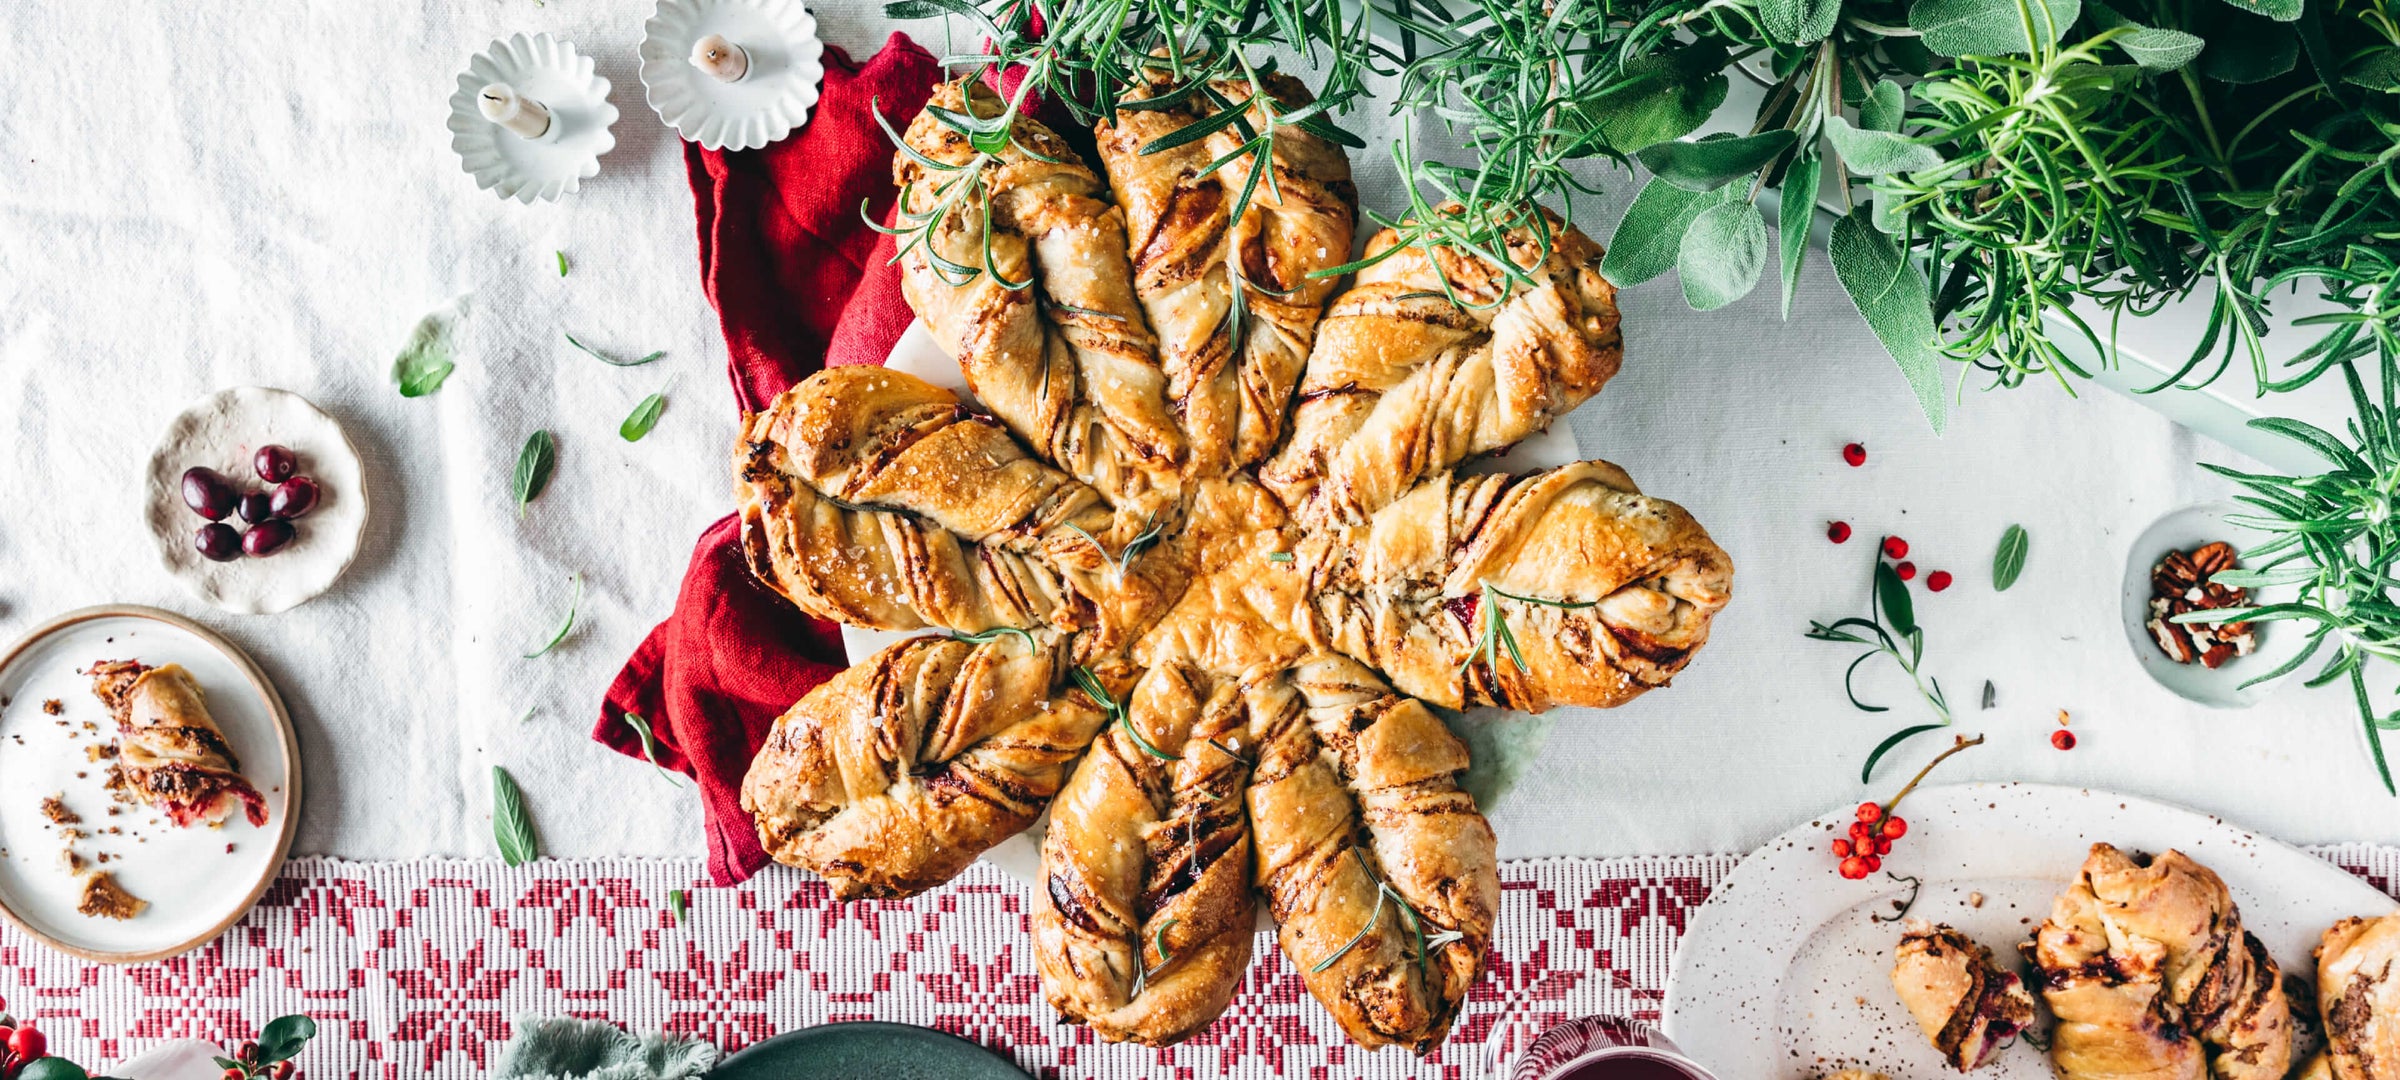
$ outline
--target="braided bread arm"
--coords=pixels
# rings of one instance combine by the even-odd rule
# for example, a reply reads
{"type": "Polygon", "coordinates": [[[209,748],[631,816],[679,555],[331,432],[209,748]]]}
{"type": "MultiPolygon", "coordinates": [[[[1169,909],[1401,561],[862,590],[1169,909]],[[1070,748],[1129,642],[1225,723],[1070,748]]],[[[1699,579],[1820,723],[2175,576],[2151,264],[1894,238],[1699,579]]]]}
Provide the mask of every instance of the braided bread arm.
{"type": "Polygon", "coordinates": [[[1248,779],[1242,687],[1178,666],[1146,672],[1130,695],[1127,720],[1104,729],[1054,802],[1042,849],[1042,884],[1030,920],[1046,998],[1068,1019],[1088,1024],[1105,1039],[1166,1045],[1202,1029],[1226,1007],[1251,957],[1255,913],[1250,888],[1250,836],[1240,797],[1248,779]]]}
{"type": "MultiPolygon", "coordinates": [[[[1287,125],[1275,131],[1271,176],[1252,181],[1256,154],[1235,156],[1222,169],[1202,171],[1242,149],[1242,132],[1227,127],[1198,140],[1145,155],[1143,148],[1221,109],[1198,94],[1169,107],[1124,111],[1095,129],[1116,202],[1125,210],[1136,292],[1155,332],[1169,400],[1189,439],[1191,472],[1212,477],[1262,461],[1282,438],[1292,391],[1308,358],[1316,324],[1337,279],[1309,275],[1347,262],[1352,243],[1356,197],[1346,156],[1339,146],[1287,125]],[[1251,200],[1239,223],[1228,219],[1245,188],[1251,200]]],[[[1265,80],[1277,113],[1290,113],[1314,100],[1295,78],[1270,74],[1265,80]]],[[[1253,88],[1247,80],[1225,80],[1210,88],[1230,104],[1249,106],[1253,88]]],[[[1166,72],[1154,70],[1152,85],[1132,95],[1146,100],[1171,82],[1166,72]]],[[[1249,107],[1252,130],[1266,129],[1265,109],[1249,107]]]]}
{"type": "MultiPolygon", "coordinates": [[[[1623,346],[1613,288],[1599,273],[1602,248],[1545,212],[1549,243],[1527,228],[1508,235],[1508,255],[1534,282],[1517,281],[1483,260],[1447,249],[1406,248],[1360,271],[1352,288],[1333,300],[1318,328],[1286,446],[1260,472],[1260,476],[1307,525],[1359,524],[1424,478],[1475,455],[1498,451],[1540,431],[1600,390],[1620,367],[1623,346]]],[[[1369,259],[1392,250],[1400,239],[1388,229],[1368,244],[1369,259]]]]}
{"type": "Polygon", "coordinates": [[[1730,599],[1732,562],[1694,519],[1678,505],[1643,495],[1623,471],[1607,462],[1589,461],[1522,476],[1434,476],[1377,513],[1365,530],[1311,536],[1302,551],[1319,576],[1315,600],[1333,647],[1386,673],[1402,692],[1448,708],[1490,703],[1536,713],[1562,703],[1611,708],[1670,681],[1706,641],[1713,617],[1730,599]]]}
{"type": "Polygon", "coordinates": [[[1037,650],[1010,634],[979,645],[944,637],[916,637],[894,644],[808,693],[778,720],[744,778],[741,804],[756,819],[763,847],[777,861],[817,872],[839,898],[912,895],[952,878],[979,854],[1031,824],[1063,781],[1067,764],[1083,752],[1104,719],[1101,708],[1079,692],[1051,693],[1064,656],[1055,640],[1037,650]]]}
{"type": "Polygon", "coordinates": [[[2400,1080],[2400,912],[2374,919],[2344,918],[2324,933],[2317,951],[2317,997],[2323,1013],[2327,1044],[2322,1066],[2330,1080],[2400,1080]]]}
{"type": "Polygon", "coordinates": [[[1182,439],[1164,403],[1165,378],[1131,284],[1122,214],[1106,201],[1104,184],[1057,135],[1027,116],[1014,121],[1015,138],[990,162],[984,162],[967,135],[943,123],[930,109],[969,110],[987,118],[1003,111],[998,97],[978,82],[937,87],[926,111],[913,119],[895,163],[903,216],[934,214],[960,183],[977,196],[953,201],[927,243],[909,247],[901,256],[903,294],[942,346],[959,360],[972,392],[1022,439],[1070,474],[1121,502],[1171,482],[1183,456],[1182,439]]]}
{"type": "Polygon", "coordinates": [[[1291,672],[1283,695],[1260,703],[1251,719],[1260,754],[1248,798],[1257,854],[1257,879],[1279,924],[1282,946],[1308,986],[1353,1040],[1370,1049],[1399,1044],[1423,1054],[1442,1042],[1482,964],[1498,904],[1496,841],[1487,822],[1455,781],[1468,764],[1466,749],[1423,704],[1393,695],[1371,671],[1343,657],[1306,660],[1291,672]]]}

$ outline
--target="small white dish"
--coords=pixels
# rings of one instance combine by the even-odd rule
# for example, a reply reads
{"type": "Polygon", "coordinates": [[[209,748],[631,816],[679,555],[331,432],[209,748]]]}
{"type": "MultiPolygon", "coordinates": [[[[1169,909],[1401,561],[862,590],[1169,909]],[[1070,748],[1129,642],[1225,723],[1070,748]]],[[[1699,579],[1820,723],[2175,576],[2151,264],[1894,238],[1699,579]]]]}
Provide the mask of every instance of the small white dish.
{"type": "MultiPolygon", "coordinates": [[[[361,546],[370,507],[362,460],[336,421],[298,394],[266,387],[236,387],[216,392],[186,407],[167,427],[148,462],[144,487],[144,518],[168,572],[206,603],[236,614],[275,614],[296,606],[328,590],[353,562],[361,546]],[[256,476],[252,462],[257,447],[282,444],[297,454],[300,474],[315,479],[321,492],[319,504],[294,522],[298,537],[272,556],[217,563],[202,556],[195,547],[194,534],[207,522],[186,505],[181,495],[181,476],[194,465],[213,468],[244,490],[272,488],[256,476]]],[[[226,520],[241,529],[238,516],[226,520]]]]}
{"type": "MultiPolygon", "coordinates": [[[[2213,670],[2198,663],[2179,664],[2170,659],[2150,635],[2148,605],[2152,596],[2151,569],[2171,550],[2190,551],[2212,541],[2225,541],[2242,550],[2262,541],[2260,534],[2226,522],[2227,515],[2243,513],[2242,506],[2220,502],[2181,507],[2162,516],[2134,540],[2128,551],[2122,590],[2122,613],[2128,640],[2141,667],[2157,683],[2184,699],[2213,708],[2239,709],[2255,706],[2288,682],[2297,671],[2248,688],[2243,684],[2286,663],[2306,645],[2302,624],[2277,622],[2253,623],[2257,644],[2250,656],[2238,657],[2213,670]]],[[[2250,590],[2253,604],[2279,603],[2298,598],[2297,586],[2282,586],[2250,590]]]]}
{"type": "MultiPolygon", "coordinates": [[[[1905,1077],[1953,1075],[1892,992],[1888,974],[1901,925],[1890,920],[1911,886],[1882,873],[1860,882],[1839,878],[1829,844],[1856,818],[1847,804],[1774,839],[1742,861],[1693,916],[1677,951],[1665,1005],[1664,1030],[1705,1067],[1728,1080],[1812,1080],[1838,1068],[1859,1067],[1905,1077]]],[[[2323,931],[2340,918],[2392,912],[2395,901],[2332,863],[2200,813],[2140,798],[2089,789],[2014,783],[1975,783],[1920,789],[1898,808],[1912,827],[1885,862],[1888,874],[1920,881],[1908,915],[1955,926],[2015,969],[2016,944],[2029,938],[2097,841],[2152,854],[2178,849],[2218,873],[2233,894],[2245,925],[2289,974],[2313,971],[2311,955],[2323,931]]],[[[1991,1080],[2053,1080],[2049,1056],[2021,1039],[1973,1075],[1991,1080]]]]}
{"type": "Polygon", "coordinates": [[[103,606],[72,611],[34,630],[0,657],[0,738],[9,749],[0,762],[0,914],[53,948],[87,960],[110,963],[145,962],[179,954],[214,938],[247,913],[277,875],[294,835],[301,779],[297,742],[283,703],[264,673],[238,648],[205,627],[167,612],[135,606],[103,606]],[[219,827],[176,828],[146,806],[108,814],[107,765],[91,759],[85,748],[115,739],[115,724],[80,673],[98,661],[129,659],[157,666],[176,662],[192,673],[242,770],[267,803],[267,825],[255,828],[238,812],[219,827]],[[77,913],[81,882],[58,864],[64,842],[40,810],[43,799],[54,792],[82,819],[76,851],[112,874],[127,891],[151,904],[142,914],[122,922],[77,913]],[[43,706],[52,699],[62,706],[54,717],[43,706]]]}
{"type": "Polygon", "coordinates": [[[598,173],[600,156],[613,149],[615,140],[609,129],[618,118],[618,109],[608,101],[610,81],[597,75],[593,59],[580,55],[572,45],[549,34],[529,35],[517,34],[475,55],[458,78],[447,125],[463,167],[481,189],[526,203],[551,200],[578,190],[582,180],[598,173]],[[483,117],[477,99],[484,86],[501,82],[550,110],[551,124],[542,135],[530,139],[518,135],[483,117]]]}
{"type": "Polygon", "coordinates": [[[823,45],[817,34],[817,21],[801,0],[659,0],[640,47],[640,75],[650,107],[684,138],[711,150],[760,149],[784,138],[805,123],[819,97],[823,45]],[[740,79],[727,83],[698,68],[689,60],[695,43],[711,35],[721,36],[742,50],[748,70],[740,79]]]}

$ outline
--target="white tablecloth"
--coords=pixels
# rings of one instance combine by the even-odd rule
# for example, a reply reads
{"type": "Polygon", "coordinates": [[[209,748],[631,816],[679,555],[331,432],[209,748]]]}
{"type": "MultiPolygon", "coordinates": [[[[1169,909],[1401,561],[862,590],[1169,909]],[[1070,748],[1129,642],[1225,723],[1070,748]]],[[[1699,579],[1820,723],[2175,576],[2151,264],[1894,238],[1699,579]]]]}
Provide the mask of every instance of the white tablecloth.
{"type": "MultiPolygon", "coordinates": [[[[0,97],[0,410],[13,437],[0,444],[0,637],[77,606],[112,601],[163,605],[219,627],[258,657],[293,704],[310,778],[298,850],[367,859],[489,854],[488,766],[515,771],[553,854],[689,855],[703,843],[690,794],[586,740],[602,688],[672,599],[696,533],[730,508],[725,458],[735,422],[713,318],[697,286],[691,206],[678,145],[643,103],[633,55],[649,5],[641,0],[441,0],[363,5],[316,0],[222,9],[150,2],[0,5],[0,97]],[[377,509],[363,558],[331,594],[280,617],[226,617],[191,600],[161,569],[137,513],[140,472],[161,426],[189,399],[245,382],[292,388],[340,416],[368,459],[377,509]],[[597,57],[623,115],[601,175],[557,205],[520,206],[475,190],[447,147],[446,100],[469,54],[515,30],[560,32],[597,57]],[[471,297],[454,378],[432,398],[401,399],[386,372],[416,318],[459,294],[471,297]],[[558,478],[522,522],[507,497],[517,447],[538,426],[559,438],[558,478]],[[555,624],[575,572],[589,586],[579,627],[551,656],[519,658],[555,624]],[[615,429],[638,399],[665,386],[672,401],[655,434],[629,446],[615,429]],[[669,350],[660,364],[620,371],[566,348],[562,332],[623,354],[669,350]]],[[[1774,316],[1773,288],[1712,316],[1689,313],[1667,279],[1626,294],[1626,372],[1572,420],[1584,447],[1694,511],[1737,561],[1736,600],[1678,684],[1612,713],[1566,717],[1544,758],[1494,816],[1505,856],[1739,851],[1826,807],[1896,787],[1900,770],[1862,790],[1857,765],[1883,734],[1925,716],[1898,682],[1868,683],[1890,714],[1852,711],[1839,684],[1849,649],[1802,640],[1807,621],[1862,612],[1871,541],[1904,534],[1920,567],[1956,573],[1955,587],[1919,600],[1931,673],[1990,745],[1954,761],[1945,778],[2019,778],[2105,786],[2183,802],[2298,842],[2400,841],[2400,809],[2375,782],[2344,695],[2293,688],[2249,712],[2212,712],[2173,699],[2138,671],[2117,615],[2127,542],[2161,511],[2224,492],[2192,463],[2231,455],[2107,391],[1965,392],[1949,436],[1933,436],[1817,254],[1789,324],[1774,316]],[[2034,537],[2023,582],[2004,595],[1987,584],[1992,545],[2011,521],[2034,537]],[[2058,710],[2070,710],[2081,746],[2062,754],[2047,742],[2058,710]],[[1850,521],[1859,538],[1837,548],[1823,539],[1827,519],[1850,521]],[[1854,439],[1871,448],[1866,468],[1845,467],[1837,450],[1854,439]],[[1997,685],[1997,708],[1975,708],[1985,679],[1997,685]]],[[[871,0],[842,0],[819,11],[826,40],[863,56],[892,28],[871,0]]],[[[1390,168],[1380,149],[1361,158],[1362,187],[1390,168]]],[[[1606,230],[1616,210],[1590,207],[1581,218],[1606,230]]]]}

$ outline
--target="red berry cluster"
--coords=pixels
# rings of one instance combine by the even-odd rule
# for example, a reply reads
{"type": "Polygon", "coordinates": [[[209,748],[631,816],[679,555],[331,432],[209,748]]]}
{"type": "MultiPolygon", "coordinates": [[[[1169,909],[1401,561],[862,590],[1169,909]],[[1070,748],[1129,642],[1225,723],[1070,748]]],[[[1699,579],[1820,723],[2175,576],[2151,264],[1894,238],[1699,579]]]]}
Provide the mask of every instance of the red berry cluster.
{"type": "Polygon", "coordinates": [[[1881,868],[1881,858],[1891,851],[1892,843],[1906,834],[1908,827],[1906,819],[1887,813],[1883,805],[1869,800],[1860,804],[1856,812],[1857,819],[1850,827],[1847,836],[1832,841],[1832,851],[1840,859],[1839,872],[1842,877],[1853,880],[1863,879],[1881,868]]]}
{"type": "Polygon", "coordinates": [[[46,1036],[28,1023],[21,1024],[5,1013],[5,1001],[0,999],[0,1079],[13,1080],[32,1063],[47,1056],[46,1036]]]}
{"type": "Polygon", "coordinates": [[[294,1075],[295,1066],[289,1059],[268,1064],[260,1061],[259,1045],[255,1042],[243,1042],[235,1059],[218,1059],[219,1064],[227,1065],[219,1080],[258,1080],[263,1077],[275,1080],[287,1080],[294,1075]]]}

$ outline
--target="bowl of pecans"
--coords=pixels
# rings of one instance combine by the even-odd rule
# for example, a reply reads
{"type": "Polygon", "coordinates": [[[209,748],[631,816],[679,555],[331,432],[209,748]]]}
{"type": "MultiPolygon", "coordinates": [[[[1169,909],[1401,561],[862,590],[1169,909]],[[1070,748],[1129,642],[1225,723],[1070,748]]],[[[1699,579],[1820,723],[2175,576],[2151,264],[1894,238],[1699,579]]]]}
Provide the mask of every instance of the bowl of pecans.
{"type": "Polygon", "coordinates": [[[2246,708],[2263,700],[2290,677],[2284,669],[2306,640],[2286,627],[2243,621],[2239,612],[2295,598],[2292,586],[2247,588],[2214,580],[2222,572],[2243,569],[2239,551],[2260,538],[2228,520],[2243,510],[2233,503],[2207,503],[2180,508],[2163,515],[2134,540],[2127,555],[2122,604],[2128,637],[2140,666],[2159,684],[2182,698],[2214,708],[2246,708]]]}

